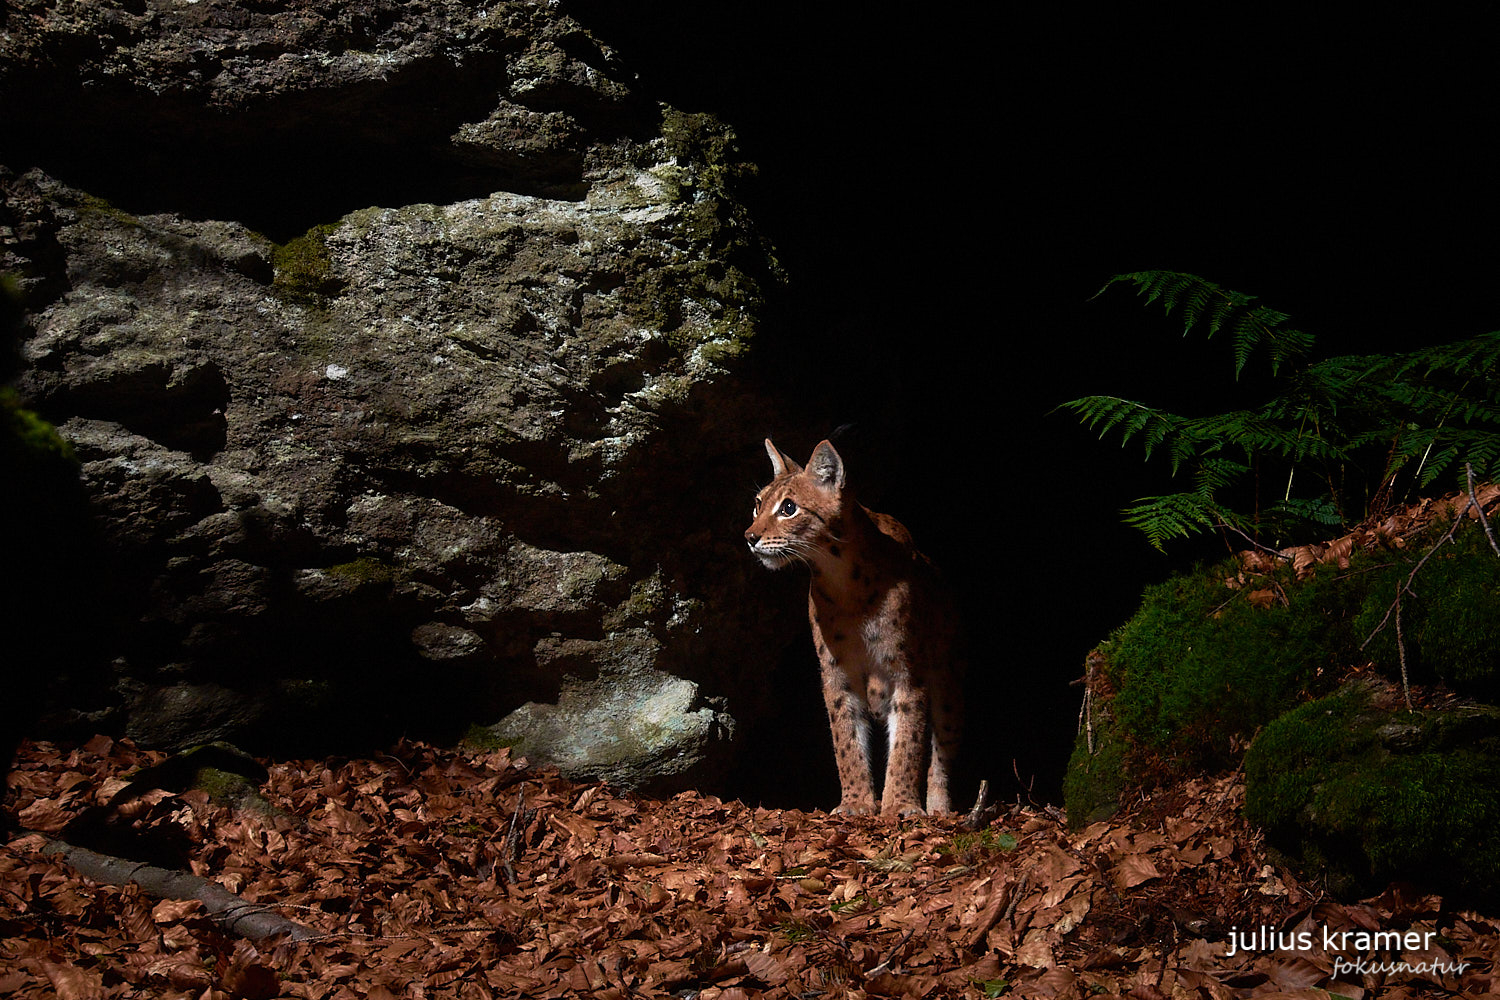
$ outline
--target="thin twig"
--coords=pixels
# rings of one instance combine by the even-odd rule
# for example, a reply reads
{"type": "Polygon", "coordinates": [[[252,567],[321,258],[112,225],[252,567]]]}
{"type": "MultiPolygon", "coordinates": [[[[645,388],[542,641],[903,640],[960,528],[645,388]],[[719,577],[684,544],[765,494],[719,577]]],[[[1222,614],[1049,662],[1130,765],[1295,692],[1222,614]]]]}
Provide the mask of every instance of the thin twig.
{"type": "Polygon", "coordinates": [[[520,840],[525,823],[525,813],[524,804],[526,785],[524,781],[518,789],[516,805],[512,815],[502,855],[501,866],[507,881],[513,885],[518,884],[519,880],[512,863],[520,859],[520,840]]]}
{"type": "Polygon", "coordinates": [[[1090,653],[1085,659],[1085,675],[1080,679],[1084,686],[1084,694],[1080,711],[1079,730],[1085,733],[1088,753],[1091,757],[1095,752],[1095,739],[1092,718],[1092,707],[1096,665],[1103,656],[1097,650],[1090,653]]]}
{"type": "Polygon", "coordinates": [[[1242,537],[1254,548],[1281,559],[1290,562],[1292,557],[1272,548],[1266,546],[1233,525],[1221,520],[1220,526],[1234,532],[1242,537]]]}
{"type": "Polygon", "coordinates": [[[1471,504],[1477,512],[1487,538],[1496,554],[1500,556],[1500,544],[1497,544],[1496,538],[1482,506],[1479,502],[1475,493],[1474,476],[1471,463],[1465,463],[1468,490],[1471,504]]]}
{"type": "Polygon", "coordinates": [[[1408,675],[1407,660],[1405,651],[1400,602],[1400,590],[1396,597],[1395,623],[1403,693],[1408,711],[1413,711],[1408,675]]]}
{"type": "MultiPolygon", "coordinates": [[[[1468,510],[1467,504],[1448,531],[1423,557],[1416,565],[1400,588],[1401,592],[1413,593],[1410,588],[1410,584],[1427,560],[1446,542],[1450,540],[1468,510]]],[[[1368,644],[1384,627],[1396,609],[1396,602],[1393,601],[1382,620],[1361,645],[1361,652],[1368,644]]]]}
{"type": "Polygon", "coordinates": [[[868,977],[872,977],[889,971],[891,962],[915,933],[915,927],[909,928],[902,937],[879,964],[864,973],[868,977]]]}
{"type": "Polygon", "coordinates": [[[1396,624],[1398,655],[1400,660],[1403,688],[1408,709],[1412,708],[1400,611],[1402,593],[1416,594],[1411,589],[1411,585],[1417,574],[1436,551],[1453,537],[1471,507],[1478,504],[1472,494],[1448,530],[1415,565],[1406,579],[1397,589],[1396,595],[1382,620],[1362,643],[1360,648],[1362,652],[1394,615],[1396,624]]]}

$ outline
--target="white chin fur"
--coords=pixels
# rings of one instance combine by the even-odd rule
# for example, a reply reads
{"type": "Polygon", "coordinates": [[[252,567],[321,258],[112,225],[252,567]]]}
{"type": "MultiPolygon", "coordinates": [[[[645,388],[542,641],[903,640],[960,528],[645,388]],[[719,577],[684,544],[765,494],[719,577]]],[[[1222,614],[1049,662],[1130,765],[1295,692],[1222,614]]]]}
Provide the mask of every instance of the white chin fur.
{"type": "Polygon", "coordinates": [[[755,553],[764,566],[772,570],[783,568],[793,561],[791,557],[785,555],[775,554],[770,554],[757,552],[755,553]]]}

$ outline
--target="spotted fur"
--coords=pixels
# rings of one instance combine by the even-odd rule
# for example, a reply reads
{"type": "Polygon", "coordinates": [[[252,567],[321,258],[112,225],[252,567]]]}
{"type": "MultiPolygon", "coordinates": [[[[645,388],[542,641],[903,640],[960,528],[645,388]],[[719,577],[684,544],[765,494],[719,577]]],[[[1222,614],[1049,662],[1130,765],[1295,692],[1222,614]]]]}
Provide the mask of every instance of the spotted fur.
{"type": "Polygon", "coordinates": [[[810,568],[809,615],[843,794],[837,812],[856,814],[873,812],[877,806],[871,760],[871,725],[875,721],[885,722],[889,747],[879,810],[886,817],[922,813],[921,778],[926,763],[926,812],[950,812],[949,776],[958,747],[962,710],[961,679],[956,646],[956,615],[951,597],[932,564],[914,545],[908,531],[895,518],[863,508],[848,488],[843,460],[826,439],[817,446],[805,468],[784,456],[768,438],[765,442],[775,478],[756,496],[753,523],[744,535],[752,552],[770,569],[801,562],[810,568]]]}

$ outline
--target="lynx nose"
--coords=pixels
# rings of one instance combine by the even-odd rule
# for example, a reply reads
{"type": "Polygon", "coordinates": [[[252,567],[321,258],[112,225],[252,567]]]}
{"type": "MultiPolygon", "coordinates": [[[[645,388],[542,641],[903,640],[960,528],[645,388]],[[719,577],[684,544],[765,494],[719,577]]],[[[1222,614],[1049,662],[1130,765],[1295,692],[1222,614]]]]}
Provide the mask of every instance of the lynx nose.
{"type": "Polygon", "coordinates": [[[747,530],[745,533],[745,538],[748,545],[753,548],[760,539],[760,535],[752,531],[747,530]]]}

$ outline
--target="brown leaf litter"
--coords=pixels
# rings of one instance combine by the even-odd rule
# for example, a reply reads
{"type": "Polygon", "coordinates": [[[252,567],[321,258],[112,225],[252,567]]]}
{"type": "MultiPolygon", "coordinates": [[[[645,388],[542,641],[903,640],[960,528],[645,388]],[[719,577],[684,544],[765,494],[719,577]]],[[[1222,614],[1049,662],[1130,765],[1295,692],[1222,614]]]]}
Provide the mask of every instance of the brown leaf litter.
{"type": "Polygon", "coordinates": [[[1355,905],[1339,904],[1267,859],[1260,836],[1239,817],[1244,790],[1238,775],[1192,781],[1154,793],[1107,822],[1070,832],[1055,809],[1014,805],[982,832],[963,831],[955,817],[881,821],[754,807],[691,792],[660,801],[567,781],[503,752],[458,752],[405,743],[378,760],[272,762],[265,794],[282,816],[230,811],[199,792],[137,796],[93,828],[138,851],[175,851],[182,867],[317,932],[313,941],[249,941],[226,933],[197,902],[151,899],[134,884],[118,887],[85,880],[40,848],[88,809],[107,804],[127,773],[162,756],[98,736],[82,747],[24,744],[8,783],[23,832],[0,849],[0,998],[312,998],[669,997],[1031,997],[1238,998],[1490,996],[1494,989],[1498,921],[1400,885],[1355,905]]]}

